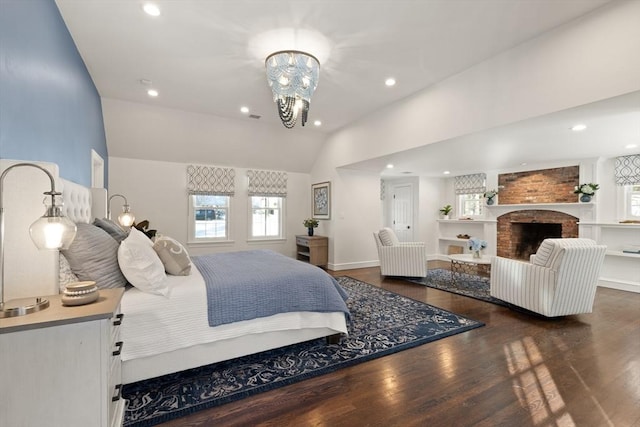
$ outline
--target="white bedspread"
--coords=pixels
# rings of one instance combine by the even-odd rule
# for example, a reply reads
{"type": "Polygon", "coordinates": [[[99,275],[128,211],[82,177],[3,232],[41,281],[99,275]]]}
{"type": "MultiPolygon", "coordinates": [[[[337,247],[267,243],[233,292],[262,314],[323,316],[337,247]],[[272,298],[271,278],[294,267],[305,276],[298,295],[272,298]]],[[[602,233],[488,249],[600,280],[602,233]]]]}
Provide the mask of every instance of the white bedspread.
{"type": "Polygon", "coordinates": [[[283,331],[295,329],[328,327],[342,333],[347,333],[343,313],[326,313],[304,312],[284,313],[258,319],[217,326],[213,328],[209,326],[207,318],[207,298],[204,280],[195,265],[190,276],[167,276],[170,292],[168,297],[145,293],[135,288],[128,289],[123,296],[121,307],[124,317],[121,328],[121,338],[124,342],[121,357],[123,361],[159,354],[200,344],[208,343],[250,334],[257,334],[272,331],[283,331]]]}

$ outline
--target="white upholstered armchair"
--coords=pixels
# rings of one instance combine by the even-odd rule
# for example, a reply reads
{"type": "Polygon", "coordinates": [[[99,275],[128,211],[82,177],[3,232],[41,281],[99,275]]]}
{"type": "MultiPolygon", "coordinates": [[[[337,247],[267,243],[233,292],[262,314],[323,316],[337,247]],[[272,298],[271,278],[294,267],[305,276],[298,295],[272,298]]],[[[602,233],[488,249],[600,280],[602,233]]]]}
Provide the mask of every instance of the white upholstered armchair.
{"type": "Polygon", "coordinates": [[[394,232],[389,228],[383,228],[381,231],[373,233],[377,247],[380,262],[381,274],[385,276],[426,277],[427,272],[426,259],[426,250],[424,242],[399,242],[394,232]]]}
{"type": "Polygon", "coordinates": [[[494,297],[522,308],[550,317],[592,312],[599,274],[605,256],[606,246],[598,245],[592,239],[572,238],[564,239],[545,239],[541,244],[536,254],[532,255],[530,263],[495,256],[492,261],[490,294],[494,297]]]}

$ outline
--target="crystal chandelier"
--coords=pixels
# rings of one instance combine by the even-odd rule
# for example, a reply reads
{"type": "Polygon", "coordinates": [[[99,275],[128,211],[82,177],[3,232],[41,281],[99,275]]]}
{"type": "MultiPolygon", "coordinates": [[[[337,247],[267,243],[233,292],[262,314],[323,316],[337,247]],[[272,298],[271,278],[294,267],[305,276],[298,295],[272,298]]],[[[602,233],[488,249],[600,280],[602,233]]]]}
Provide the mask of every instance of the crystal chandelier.
{"type": "Polygon", "coordinates": [[[317,86],[319,77],[319,61],[313,56],[307,53],[299,51],[279,51],[267,56],[265,63],[268,81],[273,93],[273,98],[277,105],[279,115],[284,126],[292,129],[296,123],[299,114],[301,114],[301,123],[303,127],[306,122],[311,98],[317,86]]]}

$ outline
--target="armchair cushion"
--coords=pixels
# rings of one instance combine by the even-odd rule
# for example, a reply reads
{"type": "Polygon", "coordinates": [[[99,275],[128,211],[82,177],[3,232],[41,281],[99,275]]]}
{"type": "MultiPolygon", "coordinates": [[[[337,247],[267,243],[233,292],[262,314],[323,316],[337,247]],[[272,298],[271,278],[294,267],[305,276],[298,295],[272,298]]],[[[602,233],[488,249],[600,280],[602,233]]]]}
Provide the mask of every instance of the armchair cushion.
{"type": "Polygon", "coordinates": [[[381,243],[385,246],[396,246],[400,243],[397,237],[394,232],[391,228],[385,227],[379,231],[379,236],[381,243]]]}

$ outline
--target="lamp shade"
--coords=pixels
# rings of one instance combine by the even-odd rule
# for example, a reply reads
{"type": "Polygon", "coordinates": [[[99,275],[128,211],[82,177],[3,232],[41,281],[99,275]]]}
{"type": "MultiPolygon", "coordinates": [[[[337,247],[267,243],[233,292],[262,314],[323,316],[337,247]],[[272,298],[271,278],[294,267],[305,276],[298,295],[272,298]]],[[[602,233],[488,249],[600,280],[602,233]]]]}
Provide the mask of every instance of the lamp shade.
{"type": "Polygon", "coordinates": [[[66,217],[51,217],[45,215],[34,222],[29,229],[31,238],[35,245],[40,249],[67,249],[70,245],[75,237],[77,229],[76,225],[66,217]]]}
{"type": "Polygon", "coordinates": [[[135,216],[130,211],[130,209],[128,205],[124,205],[126,206],[123,206],[123,211],[118,217],[118,221],[121,226],[126,227],[130,227],[134,224],[135,218],[135,216]]]}

